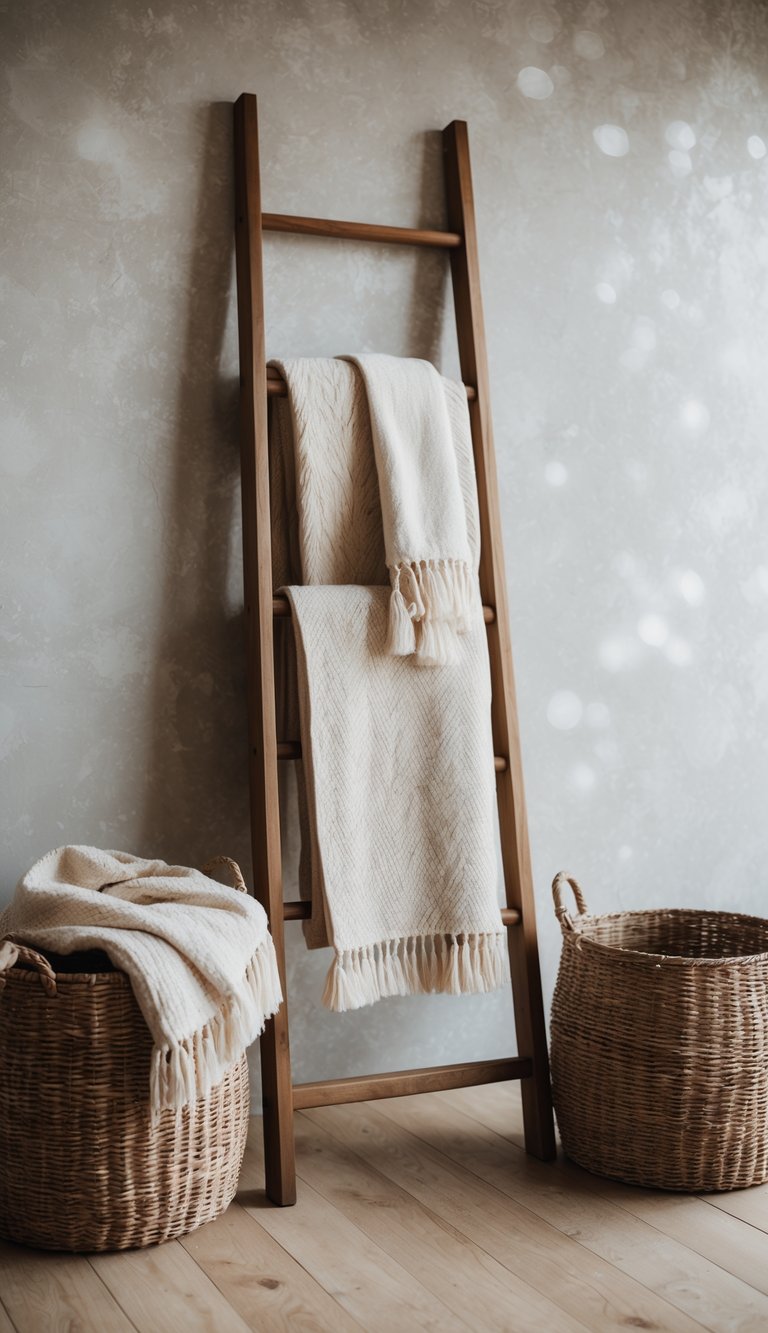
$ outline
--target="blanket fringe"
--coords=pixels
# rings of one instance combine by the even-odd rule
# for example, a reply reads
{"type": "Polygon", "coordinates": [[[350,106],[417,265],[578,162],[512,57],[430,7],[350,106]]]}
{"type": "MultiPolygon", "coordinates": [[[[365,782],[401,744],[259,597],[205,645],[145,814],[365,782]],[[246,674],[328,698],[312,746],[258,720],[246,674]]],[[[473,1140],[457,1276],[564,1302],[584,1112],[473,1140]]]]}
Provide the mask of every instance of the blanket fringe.
{"type": "Polygon", "coordinates": [[[386,997],[428,993],[466,994],[492,991],[505,985],[508,979],[507,932],[477,934],[411,936],[337,952],[328,974],[323,995],[323,1004],[332,1011],[339,1012],[360,1008],[386,997]]]}
{"type": "Polygon", "coordinates": [[[431,559],[398,564],[390,568],[392,594],[390,598],[388,652],[396,657],[414,654],[419,665],[452,665],[458,660],[457,636],[466,633],[471,622],[472,610],[478,599],[475,579],[466,561],[449,559],[431,559]]]}
{"type": "Polygon", "coordinates": [[[267,1020],[276,1013],[282,1001],[282,992],[272,936],[267,934],[249,963],[238,988],[228,996],[218,1013],[200,1029],[177,1044],[154,1048],[150,1067],[150,1101],[153,1122],[162,1110],[175,1109],[203,1098],[222,1081],[228,1070],[262,1031],[267,1020]]]}

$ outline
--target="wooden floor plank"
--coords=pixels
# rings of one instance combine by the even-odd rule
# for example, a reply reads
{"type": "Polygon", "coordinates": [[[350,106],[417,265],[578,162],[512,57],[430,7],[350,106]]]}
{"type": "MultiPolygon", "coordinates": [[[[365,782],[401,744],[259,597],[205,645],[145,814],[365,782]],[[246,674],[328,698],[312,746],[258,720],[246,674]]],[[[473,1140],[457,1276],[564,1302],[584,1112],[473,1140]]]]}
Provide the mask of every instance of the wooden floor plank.
{"type": "Polygon", "coordinates": [[[0,1302],[0,1333],[15,1333],[14,1326],[10,1318],[1,1301],[0,1302]]]}
{"type": "Polygon", "coordinates": [[[768,1184],[746,1190],[702,1196],[707,1204],[738,1219],[763,1233],[768,1233],[768,1184]]]}
{"type": "Polygon", "coordinates": [[[69,1330],[73,1333],[125,1333],[135,1327],[100,1280],[85,1257],[32,1250],[0,1241],[0,1293],[11,1324],[18,1333],[50,1333],[69,1330]]]}
{"type": "Polygon", "coordinates": [[[491,1188],[391,1119],[376,1103],[353,1108],[341,1107],[306,1112],[308,1117],[322,1126],[410,1193],[435,1214],[452,1222],[460,1231],[590,1330],[614,1330],[636,1325],[689,1333],[701,1325],[597,1255],[586,1251],[576,1240],[549,1224],[531,1210],[491,1188]]]}
{"type": "MultiPolygon", "coordinates": [[[[179,1241],[251,1329],[267,1329],[272,1333],[291,1333],[298,1328],[304,1333],[324,1333],[331,1328],[336,1333],[355,1333],[360,1327],[347,1313],[268,1233],[239,1203],[233,1203],[225,1214],[179,1241]]],[[[251,1134],[261,1136],[261,1121],[254,1119],[251,1134]]],[[[247,1202],[249,1194],[244,1190],[240,1197],[247,1202]]]]}
{"type": "MultiPolygon", "coordinates": [[[[561,1158],[558,1168],[566,1176],[564,1183],[569,1200],[574,1191],[587,1191],[609,1201],[763,1294],[768,1296],[768,1242],[763,1229],[755,1225],[754,1218],[768,1223],[768,1185],[749,1190],[699,1196],[648,1190],[600,1178],[561,1158]]],[[[481,1089],[442,1094],[432,1102],[434,1106],[452,1106],[515,1143],[522,1153],[523,1134],[522,1109],[517,1088],[493,1089],[491,1096],[483,1096],[481,1089]]],[[[535,1167],[529,1167],[529,1174],[537,1175],[535,1167]]]]}
{"type": "Polygon", "coordinates": [[[713,1196],[686,1196],[638,1189],[586,1173],[564,1158],[545,1164],[524,1153],[519,1089],[514,1085],[491,1085],[382,1102],[314,1109],[296,1116],[301,1183],[297,1208],[277,1210],[264,1195],[260,1121],[253,1123],[238,1202],[219,1220],[181,1240],[147,1250],[88,1257],[35,1251],[0,1242],[0,1333],[241,1333],[246,1329],[267,1333],[390,1333],[393,1328],[444,1333],[576,1333],[644,1327],[671,1333],[756,1333],[768,1328],[768,1187],[713,1196]]]}
{"type": "Polygon", "coordinates": [[[92,1256],[90,1261],[95,1271],[126,1313],[139,1333],[220,1333],[246,1333],[249,1327],[191,1257],[176,1240],[145,1249],[92,1256]]]}
{"type": "Polygon", "coordinates": [[[270,1205],[262,1192],[263,1169],[259,1142],[252,1139],[246,1151],[243,1183],[246,1189],[256,1187],[256,1192],[247,1202],[241,1192],[240,1198],[261,1224],[350,1314],[369,1333],[391,1333],[393,1329],[465,1332],[469,1327],[378,1245],[318,1193],[302,1175],[300,1187],[300,1202],[295,1208],[281,1209],[270,1205]]]}
{"type": "Polygon", "coordinates": [[[550,1333],[585,1329],[585,1325],[572,1319],[465,1236],[449,1221],[439,1218],[327,1132],[301,1114],[295,1119],[301,1176],[448,1307],[473,1328],[550,1333]]]}

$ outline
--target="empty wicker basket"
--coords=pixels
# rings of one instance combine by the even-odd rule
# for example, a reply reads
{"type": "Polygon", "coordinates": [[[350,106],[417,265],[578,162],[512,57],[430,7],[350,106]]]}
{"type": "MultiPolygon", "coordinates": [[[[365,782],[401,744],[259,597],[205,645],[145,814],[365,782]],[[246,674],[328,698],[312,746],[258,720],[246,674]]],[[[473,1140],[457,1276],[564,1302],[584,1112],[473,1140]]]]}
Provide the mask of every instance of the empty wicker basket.
{"type": "Polygon", "coordinates": [[[570,1158],[591,1171],[641,1185],[680,1191],[711,1191],[744,1188],[768,1179],[768,920],[737,914],[688,910],[657,910],[590,917],[579,884],[561,873],[553,883],[555,909],[563,931],[563,949],[551,1014],[553,1095],[563,1147],[570,1158]],[[572,918],[563,898],[569,884],[579,912],[572,918]]]}
{"type": "Polygon", "coordinates": [[[152,1122],[148,1097],[152,1041],[125,974],[112,968],[107,955],[96,952],[54,958],[22,947],[17,963],[0,980],[0,1236],[47,1250],[98,1251],[143,1246],[185,1234],[220,1214],[234,1197],[245,1147],[249,1108],[247,1063],[244,1055],[206,1098],[179,1111],[165,1110],[152,1122]]]}

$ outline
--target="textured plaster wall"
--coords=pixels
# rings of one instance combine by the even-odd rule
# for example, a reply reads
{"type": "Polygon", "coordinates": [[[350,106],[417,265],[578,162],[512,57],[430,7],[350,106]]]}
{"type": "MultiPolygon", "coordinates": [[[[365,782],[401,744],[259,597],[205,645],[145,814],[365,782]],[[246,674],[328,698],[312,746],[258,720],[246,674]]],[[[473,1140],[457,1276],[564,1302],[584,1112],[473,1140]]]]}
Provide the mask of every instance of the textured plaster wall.
{"type": "MultiPolygon", "coordinates": [[[[453,0],[268,0],[264,3],[19,0],[2,8],[2,681],[0,739],[3,768],[1,895],[36,856],[65,841],[84,841],[192,863],[223,850],[248,863],[231,210],[231,102],[243,88],[260,94],[265,208],[412,224],[441,223],[438,129],[455,116],[470,121],[511,605],[546,989],[550,992],[559,948],[547,883],[562,865],[581,875],[595,909],[682,902],[765,912],[768,691],[768,374],[768,94],[768,8],[758,0],[470,3],[453,0]]],[[[455,363],[442,258],[272,237],[267,242],[268,341],[270,354],[328,354],[367,347],[455,363]]],[[[304,1077],[510,1051],[510,999],[389,1001],[360,1016],[331,1017],[317,1007],[326,957],[305,954],[297,927],[289,927],[295,1066],[304,1077]]]]}

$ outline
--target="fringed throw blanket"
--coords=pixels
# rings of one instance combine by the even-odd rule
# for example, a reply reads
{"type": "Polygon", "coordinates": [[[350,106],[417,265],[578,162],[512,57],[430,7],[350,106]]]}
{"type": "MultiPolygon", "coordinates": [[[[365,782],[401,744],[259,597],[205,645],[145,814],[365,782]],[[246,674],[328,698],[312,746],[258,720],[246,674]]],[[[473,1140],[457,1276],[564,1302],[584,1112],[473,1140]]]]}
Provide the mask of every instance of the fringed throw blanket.
{"type": "MultiPolygon", "coordinates": [[[[383,526],[387,565],[392,583],[387,650],[396,655],[415,655],[422,665],[444,665],[458,660],[456,636],[465,632],[475,598],[476,580],[470,550],[457,454],[444,383],[430,362],[413,359],[400,359],[384,355],[368,355],[351,358],[363,376],[369,408],[383,526]]],[[[470,443],[466,405],[458,422],[459,448],[470,443]]]]}
{"type": "MultiPolygon", "coordinates": [[[[449,435],[439,447],[450,450],[452,475],[459,488],[468,559],[466,598],[452,601],[450,664],[421,667],[416,656],[391,653],[391,601],[386,552],[393,550],[386,511],[380,500],[370,412],[360,371],[346,361],[276,362],[289,387],[289,402],[274,405],[271,444],[275,583],[289,585],[298,661],[299,708],[303,761],[298,767],[302,816],[302,893],[312,897],[312,920],[306,925],[309,947],[331,944],[335,952],[323,999],[332,1010],[354,1009],[386,996],[434,991],[463,993],[492,990],[506,978],[506,936],[500,925],[495,850],[495,794],[487,645],[477,580],[478,544],[477,500],[464,388],[438,378],[449,435]]],[[[405,433],[398,447],[419,457],[420,440],[405,433]]],[[[282,711],[281,726],[298,724],[290,699],[282,711]]],[[[430,418],[424,403],[414,409],[414,430],[430,418]]],[[[427,509],[431,499],[422,486],[418,509],[427,509]]]]}
{"type": "MultiPolygon", "coordinates": [[[[106,952],[114,966],[126,973],[154,1043],[150,1072],[150,1101],[153,1111],[180,1107],[207,1094],[260,1033],[267,1018],[278,1010],[282,998],[274,950],[263,908],[250,895],[227,888],[195,870],[85,846],[70,846],[51,852],[35,864],[20,881],[10,906],[0,915],[0,937],[62,954],[95,948],[106,952]]],[[[14,961],[14,949],[5,949],[2,958],[7,967],[14,961]]]]}

